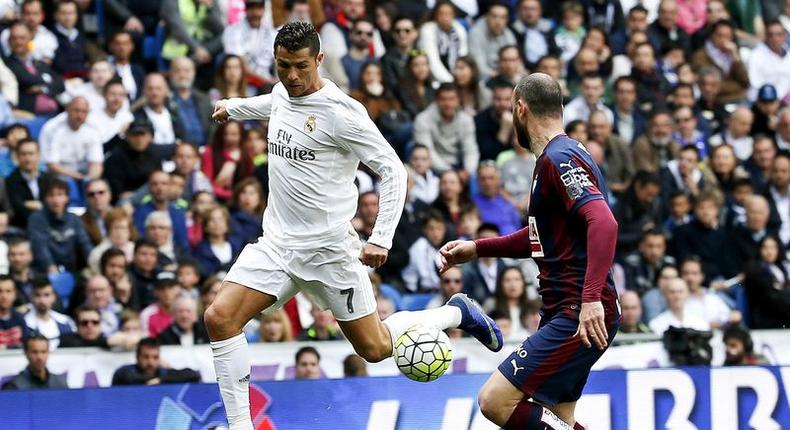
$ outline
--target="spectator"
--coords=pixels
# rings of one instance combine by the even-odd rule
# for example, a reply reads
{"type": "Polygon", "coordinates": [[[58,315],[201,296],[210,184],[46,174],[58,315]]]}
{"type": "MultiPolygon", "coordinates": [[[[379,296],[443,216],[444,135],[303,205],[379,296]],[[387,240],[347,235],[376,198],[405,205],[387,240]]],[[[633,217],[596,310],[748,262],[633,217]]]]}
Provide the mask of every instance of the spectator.
{"type": "MultiPolygon", "coordinates": [[[[128,129],[134,118],[129,109],[128,103],[127,92],[121,80],[114,78],[101,88],[102,99],[100,104],[91,104],[92,109],[87,120],[98,130],[99,139],[103,146],[104,152],[109,152],[119,145],[122,140],[121,136],[127,133],[128,129]]],[[[94,69],[99,64],[107,64],[103,62],[94,63],[94,69]]]]}
{"type": "Polygon", "coordinates": [[[245,5],[245,18],[238,21],[234,24],[225,28],[222,37],[223,46],[225,54],[234,55],[244,58],[252,77],[261,84],[276,82],[273,71],[274,59],[273,45],[277,30],[269,23],[264,20],[265,2],[261,0],[246,0],[245,5]]]}
{"type": "Polygon", "coordinates": [[[192,259],[187,259],[181,262],[180,262],[176,270],[177,280],[182,290],[181,295],[193,298],[198,301],[199,297],[199,287],[201,278],[200,277],[198,263],[192,259]]]}
{"type": "Polygon", "coordinates": [[[313,324],[305,329],[299,337],[299,340],[306,341],[326,341],[342,339],[343,335],[338,326],[331,312],[320,308],[316,304],[312,304],[311,315],[313,319],[313,324]]]}
{"type": "Polygon", "coordinates": [[[579,120],[574,120],[569,123],[565,128],[565,134],[569,137],[583,144],[583,145],[587,145],[588,141],[587,128],[586,122],[579,120]]]}
{"type": "Polygon", "coordinates": [[[46,278],[42,278],[33,282],[32,296],[31,303],[32,307],[24,317],[25,322],[29,330],[44,337],[49,340],[49,347],[54,351],[58,346],[61,335],[72,333],[76,331],[76,327],[72,319],[68,316],[54,310],[53,307],[59,299],[50,282],[46,278]]]}
{"type": "Polygon", "coordinates": [[[266,313],[261,315],[261,320],[259,333],[261,342],[271,343],[276,342],[289,342],[294,340],[291,324],[287,314],[284,310],[279,309],[271,313],[266,313]]]}
{"type": "Polygon", "coordinates": [[[746,294],[746,300],[749,306],[748,311],[751,320],[749,325],[755,329],[787,328],[790,323],[790,292],[784,247],[776,236],[767,235],[759,243],[759,258],[746,266],[743,284],[746,294]]]}
{"type": "Polygon", "coordinates": [[[101,330],[101,317],[100,313],[97,309],[82,305],[75,310],[77,329],[75,333],[63,334],[60,339],[59,348],[82,347],[98,347],[102,348],[119,347],[128,350],[133,349],[139,338],[133,334],[125,333],[116,333],[109,338],[105,337],[101,330]]]}
{"type": "Polygon", "coordinates": [[[626,291],[620,296],[621,314],[621,324],[619,329],[619,333],[630,334],[636,334],[651,333],[650,328],[642,322],[642,307],[639,295],[634,291],[626,291]]]}
{"type": "Polygon", "coordinates": [[[681,278],[685,281],[689,288],[690,294],[687,301],[685,310],[695,315],[700,316],[709,323],[712,329],[717,329],[728,323],[739,323],[741,319],[741,315],[739,311],[730,309],[717,293],[704,287],[705,280],[701,260],[695,256],[690,256],[681,262],[680,269],[681,278]]]}
{"type": "Polygon", "coordinates": [[[668,202],[669,210],[669,218],[664,221],[663,229],[670,239],[673,233],[676,228],[682,225],[688,224],[692,219],[690,214],[692,209],[691,202],[691,197],[683,191],[678,190],[674,193],[670,194],[668,202]]]}
{"type": "Polygon", "coordinates": [[[774,160],[777,154],[777,149],[773,139],[768,136],[759,134],[754,137],[753,153],[751,157],[742,165],[748,173],[753,185],[755,189],[760,190],[765,188],[770,177],[774,160]]]}
{"type": "Polygon", "coordinates": [[[135,119],[147,118],[153,126],[154,130],[153,141],[157,152],[165,156],[170,156],[174,150],[178,139],[183,138],[184,132],[178,114],[170,110],[167,98],[170,91],[166,79],[162,74],[156,72],[146,75],[144,83],[144,105],[134,112],[135,119]]]}
{"type": "Polygon", "coordinates": [[[787,51],[787,45],[788,33],[779,21],[771,21],[766,24],[766,35],[765,42],[759,43],[753,50],[748,61],[748,75],[751,86],[749,100],[758,100],[758,90],[768,83],[773,86],[780,100],[786,100],[790,94],[790,58],[787,51]]]}
{"type": "Polygon", "coordinates": [[[508,201],[503,194],[500,187],[500,174],[494,162],[482,162],[477,171],[477,179],[479,186],[479,193],[473,196],[473,201],[480,211],[481,219],[485,222],[491,223],[497,226],[502,234],[509,234],[519,229],[522,225],[520,216],[514,205],[508,201]]]}
{"type": "Polygon", "coordinates": [[[458,58],[468,54],[467,30],[456,20],[456,10],[452,3],[442,0],[435,4],[429,20],[420,27],[419,47],[425,52],[428,58],[431,73],[436,80],[443,83],[453,82],[453,77],[451,70],[458,58]]]}
{"type": "Polygon", "coordinates": [[[473,117],[459,110],[460,103],[458,90],[455,85],[445,83],[440,86],[436,94],[437,100],[415,118],[414,137],[415,142],[426,146],[430,149],[432,164],[439,171],[444,171],[456,167],[462,168],[466,173],[473,171],[477,165],[480,156],[475,137],[475,129],[473,117]]]}
{"type": "Polygon", "coordinates": [[[688,328],[705,331],[710,330],[709,324],[704,320],[702,316],[689,312],[686,308],[686,304],[688,300],[689,290],[688,286],[684,280],[680,278],[676,278],[668,281],[665,296],[668,305],[668,309],[649,321],[649,326],[652,332],[661,336],[669,327],[684,328],[688,328]]]}
{"type": "Polygon", "coordinates": [[[221,271],[227,271],[243,247],[243,242],[230,232],[230,215],[226,208],[219,206],[210,210],[203,226],[204,238],[195,248],[193,254],[200,266],[202,278],[216,274],[221,271]]]}
{"type": "MultiPolygon", "coordinates": [[[[464,278],[463,282],[465,292],[480,303],[484,303],[484,301],[496,293],[498,279],[499,279],[506,267],[505,263],[500,258],[480,258],[474,263],[463,266],[463,272],[464,278]]],[[[482,239],[486,239],[500,236],[500,231],[495,224],[483,223],[478,229],[475,235],[475,240],[482,239]]]]}
{"type": "Polygon", "coordinates": [[[212,109],[207,95],[194,87],[196,70],[195,65],[189,58],[180,57],[171,60],[170,82],[173,89],[172,100],[175,104],[179,122],[183,130],[183,138],[188,142],[198,146],[203,146],[206,142],[205,136],[211,132],[210,120],[212,109]]]}
{"type": "MultiPolygon", "coordinates": [[[[18,81],[18,107],[23,110],[31,112],[37,115],[47,115],[55,112],[59,109],[55,97],[64,91],[64,84],[62,78],[43,60],[41,51],[37,52],[31,52],[30,47],[34,42],[32,33],[24,23],[16,22],[1,34],[7,34],[10,47],[10,52],[5,60],[6,64],[18,81]]],[[[37,0],[33,0],[27,8],[34,8],[33,4],[41,5],[37,0]]],[[[37,34],[45,34],[46,29],[40,27],[37,34]]],[[[52,46],[53,53],[56,46],[52,46]]]]}
{"type": "Polygon", "coordinates": [[[30,240],[26,238],[18,238],[8,241],[8,255],[9,269],[8,274],[13,280],[16,286],[16,299],[13,306],[20,306],[32,301],[33,286],[36,282],[46,279],[46,275],[36,270],[32,267],[33,259],[33,254],[30,240]]]}
{"type": "Polygon", "coordinates": [[[593,49],[582,47],[579,51],[568,69],[567,86],[570,95],[580,94],[581,77],[590,74],[601,74],[602,68],[598,55],[593,49]]]}
{"type": "Polygon", "coordinates": [[[52,63],[54,70],[60,74],[69,77],[83,77],[87,75],[87,40],[84,33],[77,28],[79,17],[79,8],[75,0],[64,0],[55,4],[55,15],[54,35],[57,40],[57,46],[52,63]]]}
{"type": "Polygon", "coordinates": [[[698,255],[702,262],[705,278],[712,281],[722,278],[729,278],[737,274],[738,268],[726,233],[719,223],[719,212],[721,205],[720,196],[716,191],[700,193],[695,202],[694,211],[695,219],[689,223],[675,229],[673,237],[673,255],[679,262],[692,255],[698,255]]]}
{"type": "Polygon", "coordinates": [[[24,317],[12,307],[16,299],[16,287],[12,278],[6,275],[0,275],[0,350],[11,348],[19,348],[22,344],[22,340],[27,333],[27,329],[24,317]]]}
{"type": "Polygon", "coordinates": [[[580,2],[574,1],[562,4],[562,24],[555,30],[554,41],[558,49],[562,52],[561,57],[563,64],[570,62],[576,55],[588,31],[584,28],[584,8],[580,2]]]}
{"type": "Polygon", "coordinates": [[[322,376],[320,366],[320,355],[314,347],[310,346],[304,346],[297,351],[295,358],[295,379],[320,379],[322,376]]]}
{"type": "Polygon", "coordinates": [[[112,208],[111,203],[112,197],[108,182],[103,179],[92,179],[86,186],[87,205],[85,213],[81,217],[84,227],[90,238],[93,245],[100,243],[104,237],[108,236],[108,230],[105,224],[105,218],[112,208]]]}
{"type": "Polygon", "coordinates": [[[414,292],[426,292],[433,291],[439,288],[440,280],[436,265],[436,260],[439,254],[438,250],[445,238],[447,230],[443,215],[436,211],[430,211],[423,222],[423,235],[409,247],[409,265],[402,270],[402,276],[407,290],[414,292]]]}
{"type": "Polygon", "coordinates": [[[100,273],[100,261],[104,252],[111,248],[115,248],[122,251],[128,261],[132,260],[134,252],[134,242],[137,238],[137,234],[134,229],[131,216],[122,208],[112,208],[108,212],[103,221],[106,229],[106,236],[103,236],[102,241],[92,249],[88,257],[88,265],[93,273],[100,273]]]}
{"type": "Polygon", "coordinates": [[[375,28],[372,22],[364,18],[360,18],[352,24],[352,30],[349,36],[349,45],[346,54],[339,59],[342,67],[337,70],[338,74],[334,80],[341,88],[347,87],[351,90],[359,90],[363,66],[374,59],[369,48],[373,38],[375,28]]]}
{"type": "Polygon", "coordinates": [[[174,242],[173,237],[173,224],[167,212],[161,211],[153,211],[147,217],[145,223],[145,237],[158,247],[158,267],[163,270],[170,271],[175,271],[179,262],[183,261],[187,256],[186,250],[174,242]]]}
{"type": "Polygon", "coordinates": [[[344,377],[363,377],[368,376],[367,366],[367,362],[361,357],[355,354],[349,354],[343,361],[344,377]]]}
{"type": "Polygon", "coordinates": [[[403,78],[410,52],[414,50],[416,43],[419,34],[414,21],[408,17],[402,16],[393,21],[393,33],[395,45],[388,48],[384,54],[380,59],[380,63],[382,68],[383,82],[391,92],[395,93],[398,84],[403,78]]]}
{"type": "MultiPolygon", "coordinates": [[[[105,87],[114,77],[114,71],[112,65],[108,62],[104,60],[97,60],[90,67],[90,71],[85,73],[89,79],[87,82],[78,81],[78,84],[73,84],[76,79],[69,79],[69,88],[57,98],[62,103],[70,102],[74,97],[79,96],[85,97],[90,107],[90,113],[92,114],[96,111],[101,111],[105,109],[106,105],[103,93],[105,87]]],[[[128,99],[122,99],[124,109],[128,110],[129,106],[128,99]]],[[[94,124],[94,126],[99,126],[99,124],[94,124]]]]}
{"type": "Polygon", "coordinates": [[[696,147],[691,145],[687,145],[680,150],[676,158],[667,162],[666,167],[661,171],[662,179],[662,185],[663,201],[668,201],[670,195],[678,191],[682,191],[692,197],[696,197],[701,192],[715,187],[716,180],[708,173],[699,168],[700,160],[699,154],[696,147]]]}
{"type": "Polygon", "coordinates": [[[230,231],[239,239],[244,243],[254,243],[262,234],[262,216],[266,207],[266,200],[262,189],[259,183],[253,178],[247,178],[238,183],[234,188],[234,192],[232,202],[233,211],[231,215],[231,220],[230,231]]]}
{"type": "Polygon", "coordinates": [[[479,68],[482,81],[496,74],[499,50],[503,47],[513,45],[517,42],[515,37],[511,30],[507,28],[508,20],[508,4],[495,2],[490,4],[484,18],[478,19],[469,32],[469,49],[479,68]]]}
{"type": "Polygon", "coordinates": [[[647,130],[647,120],[638,108],[636,104],[637,96],[637,90],[636,81],[629,77],[621,77],[616,80],[614,84],[614,104],[612,111],[614,116],[613,129],[615,133],[619,136],[627,143],[632,144],[647,130]]]}
{"type": "Polygon", "coordinates": [[[52,348],[48,339],[44,336],[38,334],[26,338],[23,345],[24,351],[28,364],[26,368],[12,379],[4,383],[2,387],[3,390],[28,389],[64,389],[68,388],[65,374],[53,374],[47,368],[47,363],[49,356],[49,352],[52,348]]]}
{"type": "Polygon", "coordinates": [[[214,82],[214,86],[209,92],[209,97],[212,103],[222,99],[238,97],[245,97],[250,95],[250,88],[248,84],[248,72],[242,57],[234,55],[226,55],[221,62],[217,71],[214,82]]]}
{"type": "Polygon", "coordinates": [[[492,94],[489,88],[481,83],[479,71],[477,64],[471,56],[465,56],[458,58],[453,69],[454,82],[458,89],[461,109],[469,115],[474,116],[481,110],[487,108],[491,103],[492,94]]]}
{"type": "Polygon", "coordinates": [[[779,148],[784,151],[790,150],[790,107],[783,107],[778,113],[778,119],[777,128],[775,136],[776,143],[779,148]]]}
{"type": "Polygon", "coordinates": [[[127,262],[132,260],[127,258],[124,252],[118,249],[110,248],[103,253],[99,262],[100,274],[106,277],[111,283],[115,300],[126,310],[136,311],[140,308],[138,295],[127,271],[127,262]]]}
{"type": "Polygon", "coordinates": [[[540,59],[546,55],[558,55],[559,51],[554,42],[551,31],[551,22],[547,19],[543,17],[543,9],[539,0],[520,0],[518,3],[516,17],[510,27],[515,36],[523,58],[525,65],[528,70],[532,70],[540,59]]]}
{"type": "Polygon", "coordinates": [[[84,181],[100,177],[103,172],[103,152],[97,129],[91,124],[87,122],[89,107],[87,100],[83,97],[75,97],[66,108],[66,113],[55,117],[47,122],[42,129],[40,139],[42,145],[44,157],[49,171],[74,182],[78,186],[84,181]]]}
{"type": "Polygon", "coordinates": [[[197,312],[197,304],[194,298],[186,296],[181,296],[174,301],[172,305],[173,322],[163,331],[159,333],[157,339],[163,345],[174,345],[191,346],[201,344],[205,344],[209,342],[208,336],[204,324],[198,319],[197,312]]]}
{"type": "MultiPolygon", "coordinates": [[[[353,22],[366,16],[366,6],[364,0],[343,0],[338,3],[339,9],[336,14],[328,19],[321,28],[320,35],[326,58],[325,61],[336,62],[347,53],[349,36],[353,22]]],[[[371,50],[373,50],[376,57],[380,57],[384,49],[383,45],[379,39],[373,39],[377,41],[371,45],[371,50]]]]}
{"type": "Polygon", "coordinates": [[[759,355],[754,353],[754,344],[749,332],[739,324],[730,324],[724,328],[722,339],[725,346],[725,357],[724,366],[756,365],[767,364],[765,358],[759,355]]]}
{"type": "Polygon", "coordinates": [[[79,217],[66,211],[69,199],[68,194],[68,185],[60,180],[53,180],[44,191],[45,208],[31,215],[28,225],[28,232],[34,247],[34,265],[40,270],[55,273],[59,271],[61,267],[68,272],[75,272],[84,268],[86,260],[92,248],[90,240],[79,217]]]}
{"type": "Polygon", "coordinates": [[[673,119],[676,126],[676,130],[673,134],[673,139],[678,143],[681,148],[687,146],[691,145],[695,147],[701,160],[707,159],[708,155],[708,140],[706,135],[699,128],[699,119],[694,113],[692,107],[686,106],[678,106],[679,97],[677,96],[681,91],[677,90],[682,87],[677,86],[673,102],[676,106],[673,112],[673,119]]]}
{"type": "Polygon", "coordinates": [[[786,214],[778,208],[785,206],[790,198],[790,156],[779,154],[774,159],[770,177],[769,183],[764,192],[764,196],[767,198],[771,208],[771,217],[769,223],[770,226],[778,228],[778,235],[783,244],[790,243],[790,214],[786,214]]]}
{"type": "Polygon", "coordinates": [[[176,243],[184,249],[188,249],[187,233],[186,228],[186,215],[184,210],[171,200],[169,193],[170,175],[160,170],[155,170],[150,173],[148,184],[150,192],[150,197],[146,196],[143,200],[140,205],[135,208],[134,215],[134,220],[135,228],[139,231],[145,231],[144,224],[149,214],[154,211],[165,211],[169,213],[172,222],[173,230],[173,238],[176,243]]]}
{"type": "Polygon", "coordinates": [[[350,95],[366,107],[371,118],[378,125],[382,132],[391,135],[397,132],[406,122],[407,115],[401,109],[398,101],[389,89],[389,84],[395,83],[386,83],[383,79],[381,64],[369,60],[363,64],[360,71],[359,81],[356,86],[360,89],[351,91],[350,95]],[[388,122],[393,115],[392,125],[388,122]]]}
{"type": "Polygon", "coordinates": [[[105,163],[105,177],[110,185],[112,195],[121,201],[131,198],[135,192],[145,186],[152,174],[161,167],[161,157],[155,153],[152,143],[154,133],[153,126],[147,118],[139,118],[132,121],[126,132],[126,138],[119,143],[111,152],[105,163]]]}
{"type": "Polygon", "coordinates": [[[36,211],[43,209],[43,192],[54,178],[52,174],[41,169],[41,160],[39,146],[35,140],[25,139],[17,144],[16,151],[17,167],[5,181],[6,187],[15,191],[9,194],[10,203],[14,214],[11,225],[21,228],[26,228],[30,216],[36,211]]]}
{"type": "Polygon", "coordinates": [[[176,0],[165,0],[161,2],[160,17],[164,22],[168,35],[161,52],[162,57],[169,60],[189,55],[199,66],[207,65],[210,71],[212,59],[222,51],[222,34],[224,26],[220,17],[219,5],[213,2],[195,3],[190,4],[176,0]]]}
{"type": "Polygon", "coordinates": [[[744,263],[756,260],[759,256],[759,242],[768,235],[776,235],[776,230],[769,227],[770,207],[767,199],[760,195],[754,195],[747,198],[744,206],[746,219],[745,224],[736,226],[730,233],[735,249],[737,260],[742,268],[744,263]]]}
{"type": "Polygon", "coordinates": [[[220,200],[229,200],[232,196],[232,183],[237,169],[246,155],[242,150],[243,134],[243,127],[241,123],[236,121],[230,121],[219,126],[210,145],[205,148],[202,157],[201,170],[212,181],[214,193],[220,200]]]}
{"type": "Polygon", "coordinates": [[[701,67],[712,66],[718,69],[723,77],[721,88],[717,98],[717,102],[724,103],[731,103],[745,100],[746,92],[750,86],[749,76],[745,65],[740,57],[734,34],[735,29],[731,21],[722,20],[715,23],[710,36],[702,49],[698,50],[693,56],[691,62],[694,68],[700,74],[701,67]]]}
{"type": "Polygon", "coordinates": [[[157,266],[158,247],[153,243],[146,239],[139,239],[135,244],[134,254],[129,269],[129,276],[135,296],[132,300],[136,305],[138,309],[150,305],[154,300],[154,291],[158,276],[160,271],[157,266]]]}
{"type": "Polygon", "coordinates": [[[499,273],[496,283],[496,289],[493,296],[489,297],[484,304],[484,308],[490,313],[495,312],[499,313],[509,320],[511,329],[509,340],[522,339],[529,334],[524,322],[529,306],[528,294],[526,290],[526,281],[520,267],[512,266],[506,268],[499,273]]]}
{"type": "MultiPolygon", "coordinates": [[[[493,87],[496,81],[501,80],[506,80],[510,85],[512,89],[523,77],[527,76],[527,72],[524,67],[520,54],[519,49],[516,45],[510,45],[506,45],[500,48],[497,55],[497,64],[494,76],[490,77],[486,82],[487,87],[493,87]]],[[[559,81],[565,82],[560,76],[559,81]]],[[[551,58],[551,57],[544,57],[540,59],[551,58]]]]}
{"type": "Polygon", "coordinates": [[[120,327],[119,315],[122,308],[113,298],[112,286],[107,278],[101,275],[95,275],[88,279],[85,286],[86,294],[85,305],[98,310],[101,316],[101,330],[104,335],[108,337],[119,331],[120,327]]]}
{"type": "Polygon", "coordinates": [[[672,132],[673,126],[672,117],[668,111],[664,110],[657,110],[652,112],[649,120],[647,132],[634,143],[633,150],[633,155],[636,169],[651,172],[657,172],[666,167],[668,162],[674,159],[678,154],[680,147],[672,138],[672,132]]]}
{"type": "Polygon", "coordinates": [[[140,314],[141,323],[143,332],[148,336],[155,337],[169,326],[173,321],[172,306],[180,292],[180,287],[173,272],[160,272],[156,278],[155,288],[153,292],[156,301],[143,309],[140,314]]]}
{"type": "Polygon", "coordinates": [[[213,187],[209,178],[198,168],[199,152],[194,146],[188,143],[182,143],[177,146],[175,152],[174,157],[175,169],[174,174],[178,174],[186,179],[185,193],[181,196],[186,200],[191,200],[195,193],[203,191],[208,192],[213,194],[213,187]]]}
{"type": "Polygon", "coordinates": [[[426,204],[431,204],[436,200],[439,194],[439,186],[440,178],[433,172],[429,147],[417,143],[412,149],[409,160],[409,164],[415,184],[410,190],[409,197],[412,202],[419,200],[426,204]]]}
{"type": "Polygon", "coordinates": [[[626,190],[624,196],[618,202],[613,211],[618,222],[618,254],[622,255],[629,252],[633,251],[645,231],[658,227],[661,221],[661,202],[659,198],[660,192],[660,179],[657,174],[639,170],[635,175],[631,184],[626,190]]]}
{"type": "MultiPolygon", "coordinates": [[[[109,39],[108,49],[111,56],[109,60],[113,66],[117,75],[121,80],[126,90],[130,100],[135,100],[141,95],[144,86],[145,72],[142,65],[132,62],[132,56],[135,50],[135,44],[133,34],[125,30],[113,34],[109,39]]],[[[127,22],[133,23],[137,18],[130,16],[127,22]]],[[[119,0],[111,0],[113,3],[119,0]]],[[[132,27],[137,25],[130,24],[132,27]]]]}
{"type": "Polygon", "coordinates": [[[520,213],[525,213],[528,209],[529,201],[532,188],[532,178],[536,163],[535,155],[527,149],[518,144],[515,133],[511,138],[513,150],[503,152],[497,159],[497,164],[501,166],[501,176],[502,190],[503,194],[520,213]]]}
{"type": "MultiPolygon", "coordinates": [[[[48,64],[54,59],[56,51],[58,47],[58,41],[54,34],[43,25],[45,17],[44,12],[43,2],[39,0],[26,0],[21,3],[21,20],[19,24],[24,26],[28,29],[31,45],[31,60],[44,62],[48,64]]],[[[4,56],[10,56],[14,51],[14,41],[11,34],[13,25],[0,34],[4,56]]]]}
{"type": "Polygon", "coordinates": [[[754,120],[750,134],[754,135],[761,134],[771,135],[775,133],[779,120],[778,114],[782,104],[778,97],[776,89],[772,84],[766,84],[758,88],[755,102],[752,106],[752,112],[754,115],[754,120]]]}
{"type": "Polygon", "coordinates": [[[733,112],[729,118],[726,130],[724,130],[719,134],[712,136],[709,140],[709,144],[715,147],[723,144],[727,144],[733,147],[736,155],[739,160],[744,161],[751,156],[753,148],[753,138],[750,134],[754,118],[754,116],[750,109],[746,107],[738,107],[733,112]]]}
{"type": "Polygon", "coordinates": [[[607,118],[610,122],[614,120],[612,112],[605,105],[602,99],[604,92],[604,83],[601,75],[592,74],[588,74],[582,77],[581,90],[582,94],[569,102],[565,107],[563,118],[565,125],[575,120],[580,120],[587,122],[590,116],[593,111],[601,111],[606,114],[607,118]]]}
{"type": "Polygon", "coordinates": [[[658,280],[658,274],[662,267],[675,264],[675,258],[666,254],[667,246],[667,238],[660,230],[652,229],[645,232],[639,242],[639,250],[624,257],[624,268],[626,275],[627,284],[627,289],[637,292],[640,296],[655,286],[658,280]]]}
{"type": "Polygon", "coordinates": [[[406,63],[405,70],[399,85],[396,94],[404,110],[413,118],[414,118],[434,101],[436,94],[434,87],[435,82],[430,69],[428,61],[428,57],[422,50],[412,50],[406,63]]]}
{"type": "Polygon", "coordinates": [[[430,300],[425,307],[427,309],[434,309],[442,306],[454,295],[464,291],[463,276],[462,270],[458,267],[452,267],[439,275],[440,281],[439,290],[430,300]]]}
{"type": "Polygon", "coordinates": [[[691,38],[684,28],[680,27],[681,21],[679,19],[679,5],[686,6],[687,2],[683,1],[679,2],[675,0],[661,0],[658,10],[658,18],[648,27],[647,32],[651,42],[656,52],[662,52],[671,44],[679,45],[687,57],[691,53],[691,38]]]}
{"type": "Polygon", "coordinates": [[[648,43],[640,43],[634,47],[633,56],[633,66],[631,70],[630,78],[635,82],[637,100],[642,110],[649,111],[655,108],[663,106],[665,99],[671,88],[670,84],[662,74],[656,59],[655,48],[648,43]]]}
{"type": "Polygon", "coordinates": [[[606,175],[609,188],[613,193],[620,194],[625,191],[635,172],[630,146],[617,135],[612,133],[612,118],[606,114],[607,111],[594,110],[589,114],[588,125],[589,139],[600,143],[604,149],[604,170],[606,175]]]}
{"type": "Polygon", "coordinates": [[[359,195],[358,213],[354,220],[352,220],[352,224],[356,224],[355,228],[361,239],[365,242],[372,234],[379,208],[379,203],[378,194],[372,190],[359,195]]]}
{"type": "Polygon", "coordinates": [[[492,105],[479,113],[474,117],[476,138],[481,160],[496,160],[498,155],[508,147],[512,140],[513,119],[512,106],[513,85],[504,79],[496,78],[492,85],[492,105]]]}
{"type": "Polygon", "coordinates": [[[710,65],[709,67],[702,67],[697,73],[700,96],[695,107],[696,112],[708,121],[710,130],[717,130],[724,124],[726,119],[729,115],[724,103],[719,101],[719,97],[722,87],[722,75],[719,69],[710,65]]]}
{"type": "Polygon", "coordinates": [[[199,373],[189,368],[181,369],[171,369],[164,367],[160,359],[160,344],[155,338],[144,338],[137,344],[136,351],[136,363],[124,366],[115,371],[113,375],[112,382],[112,386],[135,385],[153,385],[173,383],[193,383],[201,381],[199,373]]]}
{"type": "Polygon", "coordinates": [[[192,196],[189,212],[187,214],[188,235],[190,247],[194,248],[203,238],[203,224],[209,210],[214,207],[217,203],[212,193],[203,191],[199,191],[192,196]]]}
{"type": "Polygon", "coordinates": [[[748,188],[752,187],[748,173],[738,163],[733,147],[727,144],[723,144],[714,148],[709,160],[710,172],[714,175],[708,181],[717,183],[719,189],[725,193],[727,199],[731,204],[738,184],[745,184],[748,188]]]}
{"type": "Polygon", "coordinates": [[[434,202],[432,206],[440,212],[444,220],[450,223],[448,226],[449,231],[458,231],[460,224],[462,211],[474,206],[468,194],[468,190],[464,186],[459,173],[452,170],[444,171],[440,176],[440,182],[439,186],[440,190],[438,198],[434,202]]]}

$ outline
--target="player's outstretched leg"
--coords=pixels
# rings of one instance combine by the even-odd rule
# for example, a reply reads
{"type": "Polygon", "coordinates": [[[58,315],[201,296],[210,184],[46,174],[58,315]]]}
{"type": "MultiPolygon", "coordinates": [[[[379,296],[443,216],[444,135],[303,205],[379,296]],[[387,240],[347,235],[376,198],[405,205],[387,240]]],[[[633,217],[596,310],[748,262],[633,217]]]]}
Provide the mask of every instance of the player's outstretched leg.
{"type": "Polygon", "coordinates": [[[214,365],[220,390],[229,424],[231,430],[254,430],[250,414],[249,397],[250,362],[246,338],[242,332],[243,326],[255,315],[275,302],[275,297],[232,282],[224,281],[214,301],[205,312],[204,317],[214,358],[214,365]]]}

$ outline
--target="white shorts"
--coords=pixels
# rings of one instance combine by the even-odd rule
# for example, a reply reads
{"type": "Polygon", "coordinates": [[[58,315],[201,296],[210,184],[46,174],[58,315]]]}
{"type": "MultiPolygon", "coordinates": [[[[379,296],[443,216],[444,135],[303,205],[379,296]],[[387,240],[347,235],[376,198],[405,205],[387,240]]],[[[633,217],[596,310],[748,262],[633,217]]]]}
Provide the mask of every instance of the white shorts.
{"type": "Polygon", "coordinates": [[[224,279],[273,296],[277,298],[276,303],[264,311],[269,312],[279,309],[300,291],[306,293],[322,309],[331,310],[338,321],[350,321],[369,315],[376,311],[376,304],[372,285],[366,269],[358,259],[363,246],[355,234],[351,233],[342,241],[335,245],[314,250],[291,250],[279,247],[264,238],[260,238],[256,243],[246,245],[224,279]]]}

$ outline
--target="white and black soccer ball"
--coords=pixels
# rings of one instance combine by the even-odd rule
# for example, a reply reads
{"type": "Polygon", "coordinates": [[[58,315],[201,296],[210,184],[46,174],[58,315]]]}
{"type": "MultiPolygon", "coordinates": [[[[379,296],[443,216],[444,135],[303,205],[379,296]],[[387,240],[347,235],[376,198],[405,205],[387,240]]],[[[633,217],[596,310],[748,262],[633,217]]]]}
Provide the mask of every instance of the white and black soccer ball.
{"type": "Polygon", "coordinates": [[[435,380],[444,374],[449,367],[453,356],[452,348],[448,336],[438,328],[421,325],[415,325],[402,334],[396,341],[394,348],[394,357],[399,370],[410,379],[421,382],[429,382],[435,380]]]}

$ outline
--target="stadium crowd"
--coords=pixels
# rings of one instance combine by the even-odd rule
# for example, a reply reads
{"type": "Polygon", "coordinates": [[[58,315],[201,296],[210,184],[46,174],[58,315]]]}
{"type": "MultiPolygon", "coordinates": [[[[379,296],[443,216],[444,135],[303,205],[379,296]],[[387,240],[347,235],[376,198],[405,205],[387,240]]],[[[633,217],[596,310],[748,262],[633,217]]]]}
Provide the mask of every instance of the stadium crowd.
{"type": "MultiPolygon", "coordinates": [[[[48,350],[84,346],[137,350],[138,368],[119,371],[117,381],[139,381],[143,369],[150,379],[191,378],[158,370],[158,345],[191,345],[209,342],[200,315],[215,296],[223,275],[245,244],[258,240],[268,191],[266,122],[211,123],[212,104],[220,99],[265,94],[277,83],[272,45],[279,26],[289,20],[310,20],[320,31],[325,58],[321,73],[366,106],[370,115],[409,168],[409,194],[387,263],[370,274],[377,289],[379,314],[384,318],[396,310],[438,306],[459,290],[480,301],[512,341],[535,331],[541,318],[536,266],[530,261],[485,259],[439,274],[435,263],[439,247],[449,239],[507,235],[526,225],[535,156],[514,144],[512,98],[513,84],[530,72],[545,72],[560,81],[566,96],[566,132],[585,146],[609,180],[609,202],[620,226],[614,275],[623,308],[623,333],[662,333],[670,326],[707,330],[725,327],[785,328],[790,319],[790,111],[790,0],[735,1],[711,0],[420,1],[308,0],[1,0],[0,127],[0,348],[24,348],[32,363],[48,350]]],[[[250,342],[317,341],[343,338],[332,317],[299,295],[280,310],[250,322],[244,330],[250,342]]],[[[360,198],[354,226],[363,241],[370,235],[378,210],[377,179],[361,165],[357,175],[360,198]]],[[[317,365],[318,351],[308,350],[300,356],[317,365]]]]}

